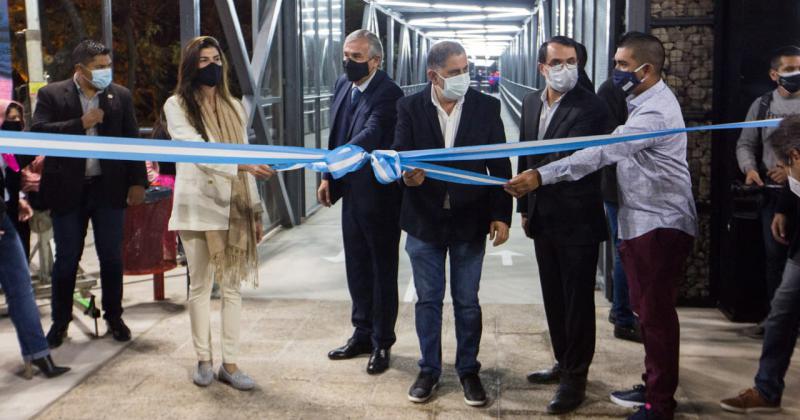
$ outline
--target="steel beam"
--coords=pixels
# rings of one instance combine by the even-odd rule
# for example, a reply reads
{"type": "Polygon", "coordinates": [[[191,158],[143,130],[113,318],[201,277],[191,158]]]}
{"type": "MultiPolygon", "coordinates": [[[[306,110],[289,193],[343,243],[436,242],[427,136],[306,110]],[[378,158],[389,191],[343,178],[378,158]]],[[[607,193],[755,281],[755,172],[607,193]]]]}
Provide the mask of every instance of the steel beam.
{"type": "Polygon", "coordinates": [[[200,0],[180,0],[179,8],[180,22],[180,30],[181,48],[185,47],[191,39],[200,36],[200,0]]]}

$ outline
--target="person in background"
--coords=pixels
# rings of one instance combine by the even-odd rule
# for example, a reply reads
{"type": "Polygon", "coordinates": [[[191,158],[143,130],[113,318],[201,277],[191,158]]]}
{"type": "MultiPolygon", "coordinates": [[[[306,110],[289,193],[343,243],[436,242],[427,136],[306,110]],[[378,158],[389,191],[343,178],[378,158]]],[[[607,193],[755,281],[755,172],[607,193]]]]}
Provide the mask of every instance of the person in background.
{"type": "MultiPolygon", "coordinates": [[[[40,193],[51,213],[56,250],[52,276],[52,325],[47,336],[51,348],[59,347],[66,336],[72,318],[73,296],[79,264],[84,248],[85,239],[90,219],[93,229],[96,249],[99,260],[102,291],[102,307],[109,333],[117,341],[123,342],[131,340],[131,332],[122,319],[123,280],[122,249],[125,206],[143,204],[147,181],[145,163],[140,161],[46,157],[41,180],[40,193]]],[[[131,92],[126,88],[112,82],[112,62],[110,50],[97,41],[83,40],[74,48],[72,55],[74,70],[72,78],[47,85],[39,91],[31,131],[61,134],[138,138],[139,134],[131,92]]]]}
{"type": "MultiPolygon", "coordinates": [[[[642,343],[638,321],[630,306],[628,282],[620,256],[619,249],[620,242],[618,225],[619,201],[616,171],[617,167],[615,163],[602,169],[601,188],[608,222],[613,243],[612,306],[609,312],[609,322],[614,325],[614,337],[619,339],[642,343]]],[[[625,124],[628,116],[628,112],[625,93],[613,83],[613,79],[608,79],[598,88],[597,95],[606,102],[609,112],[609,121],[607,125],[610,133],[618,127],[625,124]]]]}
{"type": "MultiPolygon", "coordinates": [[[[384,185],[378,182],[370,166],[366,166],[337,180],[325,174],[317,193],[319,202],[327,208],[342,198],[342,228],[348,288],[352,301],[351,321],[354,331],[345,344],[329,352],[328,357],[332,360],[350,359],[361,354],[370,354],[366,368],[367,374],[380,374],[389,368],[391,347],[396,342],[395,327],[398,311],[398,274],[400,229],[399,225],[400,199],[399,185],[394,184],[384,185]]],[[[347,145],[359,146],[368,152],[390,148],[394,139],[397,100],[403,96],[403,91],[380,67],[384,52],[379,36],[362,29],[348,35],[343,46],[344,74],[337,81],[331,109],[332,124],[328,145],[330,150],[347,145]]]]}
{"type": "MultiPolygon", "coordinates": [[[[185,248],[191,281],[189,308],[193,342],[198,361],[192,380],[199,387],[209,386],[214,379],[211,343],[210,298],[213,280],[217,279],[221,286],[222,362],[217,375],[218,380],[238,390],[253,390],[255,381],[238,367],[241,307],[241,283],[258,286],[258,265],[257,244],[263,236],[262,214],[263,210],[255,178],[268,179],[276,173],[267,165],[177,163],[173,207],[169,225],[169,231],[178,231],[185,248]]],[[[248,144],[247,115],[242,103],[230,95],[228,76],[228,63],[217,40],[206,35],[192,39],[183,49],[175,93],[165,102],[164,109],[169,135],[181,141],[238,144],[248,144]]]]}
{"type": "MultiPolygon", "coordinates": [[[[630,390],[612,392],[610,399],[621,406],[640,408],[628,419],[673,419],[676,403],[674,396],[679,380],[679,321],[675,308],[680,280],[685,274],[685,263],[693,248],[694,238],[697,234],[697,218],[687,159],[687,137],[684,132],[672,135],[582,149],[565,158],[518,175],[506,185],[506,191],[518,197],[544,186],[580,179],[606,166],[617,163],[617,176],[625,181],[619,185],[622,206],[619,213],[620,253],[629,282],[632,308],[639,316],[645,352],[645,385],[637,385],[630,390]]],[[[681,107],[675,96],[662,79],[665,54],[663,44],[653,35],[630,31],[621,38],[615,56],[614,83],[626,93],[629,112],[625,125],[618,127],[613,133],[626,134],[685,128],[681,107]]]]}
{"type": "MultiPolygon", "coordinates": [[[[420,371],[408,394],[409,400],[416,403],[427,402],[433,395],[442,372],[442,356],[441,345],[443,301],[446,287],[445,262],[449,254],[450,266],[450,288],[453,300],[457,345],[455,366],[463,388],[466,405],[485,406],[487,397],[479,376],[481,365],[478,358],[482,332],[482,315],[478,294],[485,252],[487,232],[495,247],[503,244],[508,238],[513,202],[499,187],[459,185],[426,178],[425,170],[416,169],[402,173],[403,196],[400,220],[400,227],[407,232],[406,250],[410,258],[418,301],[415,306],[415,319],[421,354],[419,362],[420,371]]],[[[453,41],[439,41],[431,47],[427,61],[427,76],[430,81],[425,89],[398,102],[398,119],[393,149],[399,151],[449,147],[486,145],[505,142],[505,133],[500,114],[501,107],[499,100],[470,88],[469,63],[463,45],[453,41]]],[[[508,179],[512,175],[509,158],[455,162],[447,166],[508,179]]]]}
{"type": "Polygon", "coordinates": [[[35,366],[48,378],[57,377],[67,372],[71,368],[58,366],[53,362],[50,350],[41,325],[40,316],[33,292],[28,264],[22,245],[13,222],[6,212],[6,202],[19,200],[18,190],[7,188],[4,175],[11,159],[5,154],[0,160],[0,199],[0,234],[0,282],[7,305],[9,314],[16,331],[23,359],[26,365],[26,373],[31,374],[31,366],[35,366]]]}
{"type": "Polygon", "coordinates": [[[789,188],[784,188],[776,208],[771,227],[773,238],[784,246],[788,246],[788,256],[783,273],[783,278],[772,299],[770,312],[764,324],[764,337],[758,370],[754,380],[754,386],[743,391],[737,396],[721,400],[720,407],[727,411],[744,414],[768,413],[781,411],[781,402],[785,386],[784,381],[797,340],[800,326],[800,222],[800,140],[800,115],[792,115],[786,117],[767,139],[772,149],[776,164],[787,169],[789,188]],[[789,226],[794,226],[794,230],[790,233],[789,226]]]}
{"type": "MultiPolygon", "coordinates": [[[[575,181],[546,186],[519,199],[518,208],[526,234],[533,239],[550,338],[556,363],[552,368],[530,373],[527,378],[530,382],[538,384],[558,383],[559,387],[547,408],[549,414],[563,414],[574,410],[584,401],[589,369],[594,355],[596,330],[594,292],[599,246],[608,236],[603,210],[599,172],[575,181]]],[[[528,94],[523,100],[520,132],[521,140],[570,138],[602,134],[607,131],[607,110],[604,102],[580,83],[578,44],[570,37],[556,36],[541,45],[538,54],[538,69],[548,84],[543,91],[528,94]]],[[[535,169],[569,155],[569,152],[519,157],[518,173],[535,169]]]]}
{"type": "MultiPolygon", "coordinates": [[[[765,253],[765,275],[767,302],[771,302],[775,292],[780,284],[787,256],[787,247],[774,239],[770,230],[781,189],[786,183],[788,174],[781,168],[769,138],[775,128],[744,128],[741,133],[736,148],[736,155],[739,167],[745,177],[745,184],[765,187],[760,212],[765,253]]],[[[800,114],[800,46],[784,46],[773,52],[770,62],[769,77],[778,84],[775,89],[756,99],[750,107],[746,116],[746,121],[785,117],[800,114]]],[[[746,335],[756,338],[762,338],[764,333],[763,321],[754,327],[745,330],[746,335]]]]}
{"type": "Polygon", "coordinates": [[[586,48],[582,43],[575,42],[577,51],[578,67],[578,85],[591,92],[595,91],[594,85],[591,79],[587,73],[585,69],[588,61],[588,53],[586,48]]]}
{"type": "MultiPolygon", "coordinates": [[[[15,190],[21,192],[19,200],[12,200],[6,203],[7,207],[7,213],[14,224],[23,246],[24,252],[26,259],[30,257],[30,238],[31,230],[28,222],[33,215],[33,209],[22,187],[22,173],[7,166],[5,175],[7,184],[15,190]]],[[[0,107],[3,117],[0,129],[6,131],[25,131],[25,126],[23,115],[23,106],[17,102],[12,101],[4,105],[4,110],[0,107]]]]}

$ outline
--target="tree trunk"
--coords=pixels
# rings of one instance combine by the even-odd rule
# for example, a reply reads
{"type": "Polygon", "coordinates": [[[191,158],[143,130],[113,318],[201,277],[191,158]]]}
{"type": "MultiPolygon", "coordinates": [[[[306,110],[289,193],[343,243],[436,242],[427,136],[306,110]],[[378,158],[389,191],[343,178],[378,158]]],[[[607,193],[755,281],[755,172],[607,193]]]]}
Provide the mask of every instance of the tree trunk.
{"type": "Polygon", "coordinates": [[[78,37],[78,41],[87,38],[87,34],[86,29],[81,17],[76,8],[72,0],[61,0],[61,4],[68,16],[70,20],[72,26],[74,30],[78,37]]]}

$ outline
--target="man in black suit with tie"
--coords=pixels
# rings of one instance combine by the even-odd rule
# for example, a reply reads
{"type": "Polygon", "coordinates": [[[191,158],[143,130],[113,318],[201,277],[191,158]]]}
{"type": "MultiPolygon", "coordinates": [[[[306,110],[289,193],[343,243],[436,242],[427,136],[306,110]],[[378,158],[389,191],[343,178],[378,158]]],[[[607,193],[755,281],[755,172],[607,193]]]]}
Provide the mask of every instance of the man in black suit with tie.
{"type": "MultiPolygon", "coordinates": [[[[600,243],[608,237],[600,186],[600,173],[598,172],[577,181],[560,183],[544,187],[519,199],[518,207],[526,233],[534,241],[548,325],[556,363],[551,369],[530,373],[527,380],[534,383],[560,383],[559,388],[547,409],[550,414],[566,413],[578,407],[584,399],[588,371],[594,354],[595,332],[594,285],[600,243]]],[[[584,88],[579,81],[578,45],[570,38],[557,36],[544,43],[538,53],[539,71],[547,80],[547,87],[542,91],[528,94],[523,101],[520,131],[522,140],[539,140],[605,134],[607,130],[607,108],[604,102],[592,92],[584,88]]],[[[569,153],[550,154],[520,157],[518,171],[523,173],[564,157],[569,153]]]]}
{"type": "MultiPolygon", "coordinates": [[[[78,265],[82,255],[89,220],[92,221],[96,248],[100,263],[102,294],[102,306],[109,333],[118,341],[130,341],[131,332],[122,320],[123,275],[122,258],[122,247],[125,206],[143,203],[145,188],[148,184],[144,162],[93,159],[46,157],[41,181],[40,194],[52,213],[56,255],[52,275],[52,326],[47,336],[49,345],[54,348],[62,344],[72,317],[72,304],[78,265]]],[[[112,83],[111,57],[109,49],[96,41],[85,40],[77,45],[72,54],[75,71],[70,79],[50,84],[39,91],[31,131],[78,135],[124,137],[137,138],[139,133],[132,97],[128,89],[112,83]]]]}
{"type": "MultiPolygon", "coordinates": [[[[398,265],[400,193],[398,185],[382,185],[376,179],[369,164],[337,181],[326,174],[318,190],[318,200],[328,208],[340,198],[343,202],[342,223],[347,279],[353,305],[351,319],[355,331],[345,345],[329,352],[328,357],[333,360],[349,359],[362,354],[371,354],[366,369],[369,374],[380,374],[389,367],[391,347],[396,340],[394,329],[398,310],[398,265]]],[[[382,43],[375,34],[363,29],[352,33],[346,38],[343,49],[345,74],[337,81],[333,100],[329,149],[345,145],[356,145],[367,151],[390,148],[393,142],[396,119],[396,101],[403,96],[402,90],[380,67],[383,55],[382,43]]]]}
{"type": "MultiPolygon", "coordinates": [[[[450,286],[453,302],[457,343],[456,368],[464,393],[465,402],[471,406],[481,406],[488,402],[479,375],[481,365],[478,358],[482,329],[482,315],[478,297],[487,232],[497,247],[507,240],[512,211],[512,200],[500,187],[457,184],[427,179],[424,170],[417,169],[403,173],[403,195],[400,225],[408,234],[406,248],[410,258],[418,300],[415,306],[415,323],[421,351],[420,372],[408,393],[409,400],[416,403],[428,402],[437,387],[442,368],[441,339],[443,301],[445,292],[445,259],[450,256],[450,286]]],[[[399,151],[505,143],[505,134],[498,100],[470,88],[469,63],[463,45],[453,41],[440,41],[431,47],[428,54],[427,75],[430,82],[425,90],[398,101],[398,120],[393,149],[399,151]]],[[[510,178],[511,168],[509,158],[444,163],[446,166],[504,178],[510,178]]]]}

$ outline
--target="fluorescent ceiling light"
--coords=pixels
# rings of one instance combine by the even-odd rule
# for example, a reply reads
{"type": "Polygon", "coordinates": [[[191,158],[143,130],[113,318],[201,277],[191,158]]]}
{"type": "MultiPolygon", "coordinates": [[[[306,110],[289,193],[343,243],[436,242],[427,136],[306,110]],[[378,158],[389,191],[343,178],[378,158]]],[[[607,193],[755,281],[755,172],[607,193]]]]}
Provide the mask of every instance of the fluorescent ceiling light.
{"type": "Polygon", "coordinates": [[[437,3],[432,6],[435,9],[447,10],[468,11],[482,11],[484,7],[472,5],[454,4],[445,4],[437,3]]]}
{"type": "Polygon", "coordinates": [[[480,67],[490,67],[494,64],[496,60],[485,59],[471,58],[470,60],[475,66],[480,67]]]}
{"type": "Polygon", "coordinates": [[[516,8],[510,7],[512,8],[500,7],[493,7],[484,7],[483,10],[487,12],[513,13],[524,15],[532,14],[530,10],[522,8],[516,8]]]}

